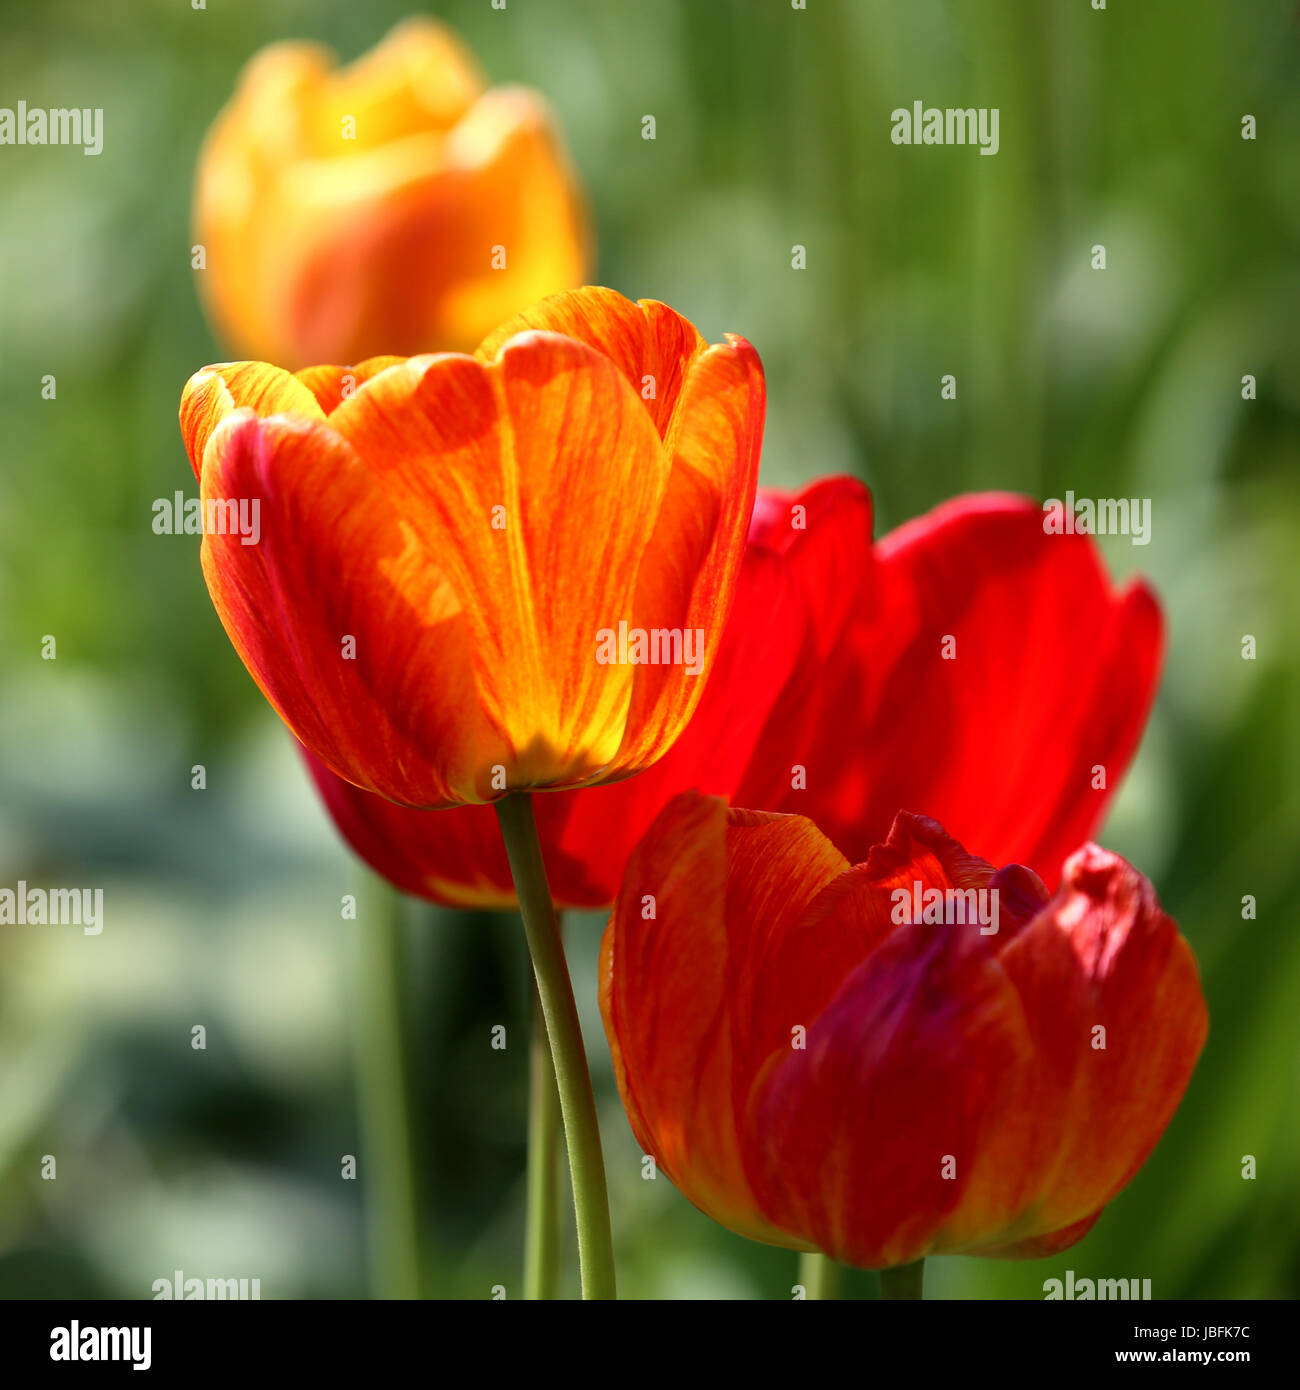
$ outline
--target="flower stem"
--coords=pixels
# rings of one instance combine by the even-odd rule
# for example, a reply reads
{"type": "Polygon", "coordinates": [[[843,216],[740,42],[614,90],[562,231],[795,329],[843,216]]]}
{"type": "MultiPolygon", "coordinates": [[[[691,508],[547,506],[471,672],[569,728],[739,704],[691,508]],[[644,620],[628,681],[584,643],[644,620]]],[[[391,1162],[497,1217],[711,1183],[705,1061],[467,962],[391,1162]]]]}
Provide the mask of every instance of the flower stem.
{"type": "Polygon", "coordinates": [[[512,794],[495,803],[513,877],[531,957],[555,1071],[569,1157],[584,1299],[614,1299],[615,1281],[607,1192],[595,1105],[577,1011],[557,921],[548,886],[530,794],[512,794]]]}
{"type": "Polygon", "coordinates": [[[418,1299],[424,1296],[423,1218],[413,1150],[411,1064],[403,986],[406,976],[401,928],[401,898],[384,880],[372,876],[368,884],[361,919],[357,924],[359,1004],[355,1041],[360,1114],[366,1168],[365,1183],[372,1284],[376,1296],[385,1299],[418,1299]]]}
{"type": "Polygon", "coordinates": [[[830,1258],[818,1252],[805,1252],[800,1254],[798,1279],[805,1289],[805,1299],[810,1300],[833,1300],[839,1298],[840,1278],[840,1269],[830,1258]]]}
{"type": "Polygon", "coordinates": [[[532,1031],[530,1043],[530,1069],[524,1264],[526,1300],[551,1300],[556,1297],[558,1277],[559,1225],[558,1174],[560,1112],[559,1098],[543,1012],[535,981],[530,981],[532,1001],[532,1031]]]}
{"type": "Polygon", "coordinates": [[[880,1270],[881,1295],[884,1300],[922,1300],[923,1294],[924,1258],[909,1264],[880,1270]]]}

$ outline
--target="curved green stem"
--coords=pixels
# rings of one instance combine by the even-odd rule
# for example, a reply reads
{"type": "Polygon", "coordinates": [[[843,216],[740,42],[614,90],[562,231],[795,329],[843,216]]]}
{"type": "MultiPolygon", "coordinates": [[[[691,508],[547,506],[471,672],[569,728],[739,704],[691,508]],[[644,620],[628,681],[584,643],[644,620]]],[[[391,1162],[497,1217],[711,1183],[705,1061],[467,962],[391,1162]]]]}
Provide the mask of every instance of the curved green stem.
{"type": "Polygon", "coordinates": [[[386,1299],[418,1299],[424,1296],[423,1219],[413,1144],[412,1117],[414,1110],[411,1059],[403,985],[406,975],[401,928],[401,897],[383,880],[373,876],[368,882],[357,932],[359,1003],[355,1033],[357,1079],[365,1170],[364,1175],[372,1282],[375,1296],[386,1299]]]}
{"type": "Polygon", "coordinates": [[[923,1294],[924,1258],[911,1263],[879,1271],[882,1299],[891,1301],[904,1300],[922,1300],[923,1294]]]}
{"type": "Polygon", "coordinates": [[[584,1299],[615,1298],[615,1279],[606,1183],[594,1099],[576,1006],[555,911],[550,895],[529,793],[508,795],[495,804],[515,885],[554,1064],[570,1164],[584,1299]]]}
{"type": "Polygon", "coordinates": [[[802,1252],[799,1259],[798,1281],[804,1286],[806,1300],[833,1300],[839,1297],[841,1271],[838,1265],[828,1257],[818,1252],[802,1252]]]}
{"type": "Polygon", "coordinates": [[[526,1300],[554,1300],[558,1282],[559,1221],[558,1178],[560,1107],[556,1079],[540,1000],[534,980],[531,984],[532,1003],[532,1031],[530,1043],[530,1071],[524,1259],[526,1300]]]}

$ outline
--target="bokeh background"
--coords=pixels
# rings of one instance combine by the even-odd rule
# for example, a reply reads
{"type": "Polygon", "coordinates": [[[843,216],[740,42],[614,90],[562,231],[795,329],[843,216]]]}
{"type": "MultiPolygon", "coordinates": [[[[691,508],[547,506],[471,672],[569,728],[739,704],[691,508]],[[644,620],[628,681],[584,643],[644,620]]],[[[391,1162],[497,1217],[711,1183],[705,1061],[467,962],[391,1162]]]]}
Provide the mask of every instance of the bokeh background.
{"type": "MultiPolygon", "coordinates": [[[[932,1260],[932,1296],[1039,1297],[1049,1276],[1150,1277],[1156,1296],[1294,1296],[1300,1289],[1300,859],[1300,343],[1300,37],[1293,0],[1109,0],[896,0],[618,0],[448,0],[430,7],[468,38],[492,78],[536,84],[558,109],[598,220],[600,282],[677,306],[711,338],[738,330],[761,350],[771,399],[762,474],[780,485],[847,470],[872,485],[882,531],[962,490],[1152,498],[1152,543],[1104,542],[1114,573],[1147,573],[1166,604],[1171,639],[1162,690],[1140,754],[1100,838],[1145,869],[1199,954],[1213,1023],[1189,1096],[1151,1161],[1084,1242],[1060,1258],[1027,1264],[932,1260]],[[889,111],[913,102],[1000,108],[1000,153],[891,145],[889,111]],[[940,401],[942,374],[958,378],[958,400],[940,401]]],[[[170,1272],[260,1278],[263,1296],[361,1296],[371,1288],[356,1057],[367,922],[340,920],[339,896],[367,888],[317,805],[283,731],[226,641],[201,584],[195,537],[153,535],[151,502],[193,485],[175,420],[180,389],[191,371],[224,355],[201,318],[189,263],[191,166],[202,135],[252,51],[277,37],[318,37],[350,60],[418,5],[264,0],[3,3],[0,102],[105,107],[105,152],[0,147],[0,882],[103,886],[106,930],[0,926],[0,1295],[141,1296],[170,1272]],[[362,1181],[340,1180],[342,1154],[362,1153],[362,1181]]],[[[528,991],[521,931],[508,916],[443,913],[411,902],[400,924],[433,1292],[474,1298],[519,1282],[528,991]]],[[[795,1259],[718,1229],[662,1181],[646,1182],[614,1089],[593,997],[600,918],[571,923],[571,955],[600,1097],[623,1293],[661,1298],[790,1297],[795,1259]]],[[[874,1276],[852,1276],[850,1293],[873,1298],[874,1276]]]]}

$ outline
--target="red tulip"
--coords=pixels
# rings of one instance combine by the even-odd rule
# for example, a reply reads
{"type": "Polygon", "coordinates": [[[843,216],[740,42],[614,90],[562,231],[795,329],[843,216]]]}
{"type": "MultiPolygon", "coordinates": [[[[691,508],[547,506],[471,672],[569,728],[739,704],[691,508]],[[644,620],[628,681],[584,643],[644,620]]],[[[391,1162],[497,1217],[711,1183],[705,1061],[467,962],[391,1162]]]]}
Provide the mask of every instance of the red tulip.
{"type": "Polygon", "coordinates": [[[1157,600],[1141,580],[1117,592],[1108,581],[1095,542],[1084,534],[1044,534],[1044,510],[1027,499],[995,493],[957,498],[891,533],[858,559],[854,604],[825,647],[829,657],[815,670],[803,670],[766,729],[733,804],[806,814],[851,858],[858,859],[886,836],[899,809],[919,806],[995,862],[1022,862],[1053,884],[1067,854],[1095,831],[1136,748],[1157,686],[1164,630],[1157,600]]]}
{"type": "Polygon", "coordinates": [[[1145,1161],[1181,1100],[1206,1034],[1206,1013],[1193,954],[1143,876],[1118,857],[1089,843],[1067,860],[1054,898],[1026,867],[992,869],[928,819],[900,812],[888,837],[854,868],[806,818],[727,809],[720,800],[685,793],[668,805],[631,857],[601,951],[601,1006],[624,1105],[641,1146],[692,1202],[725,1226],[760,1241],[823,1252],[861,1268],[887,1268],[946,1252],[1031,1258],[1077,1242],[1145,1161]]]}
{"type": "MultiPolygon", "coordinates": [[[[1066,855],[1095,830],[1135,748],[1153,696],[1161,652],[1161,619],[1153,596],[1141,581],[1118,593],[1108,584],[1094,542],[1084,535],[1046,535],[1041,508],[1024,498],[985,494],[952,501],[871,545],[871,501],[860,483],[831,477],[793,495],[760,488],[732,614],[699,709],[674,750],[647,772],[619,785],[538,797],[536,807],[553,891],[561,906],[598,907],[611,902],[630,850],[671,795],[692,788],[750,806],[808,813],[846,853],[860,855],[885,836],[900,806],[922,805],[1001,861],[1022,861],[1053,882],[1066,855]]],[[[405,810],[352,787],[316,764],[312,770],[336,822],[356,852],[403,889],[448,904],[510,906],[513,892],[494,814],[479,807],[434,814],[405,810]]]]}

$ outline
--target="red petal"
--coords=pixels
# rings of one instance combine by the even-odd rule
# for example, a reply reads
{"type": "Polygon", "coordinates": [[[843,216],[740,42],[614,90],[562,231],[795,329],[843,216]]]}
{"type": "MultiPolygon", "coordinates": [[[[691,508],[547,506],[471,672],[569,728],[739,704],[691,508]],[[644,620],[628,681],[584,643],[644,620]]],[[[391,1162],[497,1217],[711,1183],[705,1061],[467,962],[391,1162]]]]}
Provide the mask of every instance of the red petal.
{"type": "Polygon", "coordinates": [[[860,614],[871,596],[864,592],[872,574],[872,501],[868,489],[855,478],[833,476],[817,480],[797,494],[762,488],[757,496],[749,534],[750,547],[770,550],[787,561],[811,608],[819,662],[823,662],[843,638],[845,624],[860,614]]]}
{"type": "MultiPolygon", "coordinates": [[[[495,810],[486,804],[437,809],[422,809],[398,805],[339,777],[300,743],[300,751],[329,813],[346,841],[364,861],[404,892],[456,907],[475,908],[514,908],[516,900],[513,883],[495,810]]],[[[548,857],[548,871],[554,878],[554,869],[548,857]]]]}
{"type": "Polygon", "coordinates": [[[989,495],[960,499],[889,535],[876,548],[876,565],[867,590],[876,604],[842,636],[799,722],[772,731],[740,793],[740,799],[809,815],[852,857],[885,836],[898,809],[923,807],[964,843],[977,845],[994,862],[1023,862],[1052,884],[1067,853],[1095,828],[1135,749],[1154,692],[1162,649],[1161,616],[1152,595],[1140,582],[1117,594],[1106,580],[1094,542],[1086,536],[1045,535],[1042,509],[1023,499],[989,495]],[[777,780],[793,762],[807,765],[807,790],[789,792],[777,780]],[[1105,768],[1105,789],[1093,790],[1094,766],[1105,768]],[[945,659],[945,638],[955,638],[955,659],[945,659]]]}
{"type": "Polygon", "coordinates": [[[1064,1113],[1061,1135],[1044,1173],[1032,1230],[1025,1237],[1071,1226],[1098,1212],[1138,1171],[1176,1111],[1205,1040],[1208,1022],[1195,959],[1175,924],[1161,910],[1150,882],[1119,857],[1090,844],[1067,861],[1060,892],[1027,929],[1002,946],[1001,964],[1020,995],[1045,1077],[1049,1076],[1064,1113]]]}
{"type": "Polygon", "coordinates": [[[799,1244],[768,1225],[756,1208],[740,1157],[736,1107],[747,1091],[747,1078],[737,1072],[736,1032],[747,1006],[745,983],[768,940],[846,864],[812,825],[798,819],[726,811],[721,801],[686,793],[670,802],[632,856],[604,941],[601,968],[601,1006],[623,1102],[641,1145],[691,1201],[730,1228],[764,1241],[799,1244]],[[646,898],[653,900],[653,919],[644,917],[646,898]]]}
{"type": "Polygon", "coordinates": [[[978,924],[901,924],[896,892],[989,887],[994,872],[925,818],[900,815],[886,844],[874,848],[868,862],[828,885],[767,961],[754,991],[754,1011],[766,1046],[800,1023],[806,1030],[806,1048],[774,1048],[754,1091],[745,1138],[750,1175],[767,1218],[850,1264],[875,1268],[899,1264],[960,1244],[972,1219],[978,1229],[1001,1230],[1031,1196],[1036,1157],[1047,1142],[1007,1116],[1025,1094],[1031,1056],[1018,1002],[997,962],[994,937],[983,934],[978,924]]]}

